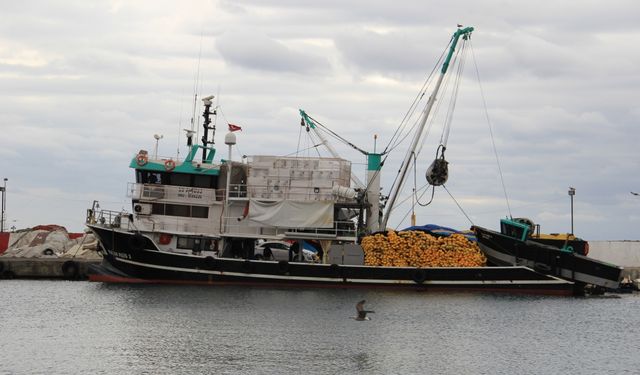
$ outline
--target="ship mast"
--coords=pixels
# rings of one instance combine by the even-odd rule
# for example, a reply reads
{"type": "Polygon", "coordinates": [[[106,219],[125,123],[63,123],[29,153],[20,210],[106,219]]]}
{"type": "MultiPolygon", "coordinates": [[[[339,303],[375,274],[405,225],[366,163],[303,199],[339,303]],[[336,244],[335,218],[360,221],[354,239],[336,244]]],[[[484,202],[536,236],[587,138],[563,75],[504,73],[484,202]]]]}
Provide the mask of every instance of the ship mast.
{"type": "Polygon", "coordinates": [[[432,93],[427,102],[410,147],[401,166],[399,173],[399,177],[396,184],[392,188],[386,208],[384,216],[382,220],[382,228],[386,228],[387,223],[398,195],[402,189],[405,179],[407,171],[415,154],[415,151],[422,137],[425,125],[437,97],[437,95],[460,37],[464,39],[468,39],[473,31],[474,27],[466,27],[455,32],[452,37],[448,54],[444,62],[439,76],[432,93]]]}
{"type": "MultiPolygon", "coordinates": [[[[212,144],[216,143],[213,140],[209,141],[208,131],[211,130],[213,131],[213,136],[215,136],[215,122],[213,126],[209,126],[211,123],[210,115],[212,114],[210,110],[214,96],[211,95],[202,99],[205,106],[203,114],[204,120],[203,126],[204,132],[201,140],[202,142],[202,162],[205,163],[207,159],[207,144],[211,143],[212,144]]],[[[215,108],[213,114],[216,114],[215,108]]]]}

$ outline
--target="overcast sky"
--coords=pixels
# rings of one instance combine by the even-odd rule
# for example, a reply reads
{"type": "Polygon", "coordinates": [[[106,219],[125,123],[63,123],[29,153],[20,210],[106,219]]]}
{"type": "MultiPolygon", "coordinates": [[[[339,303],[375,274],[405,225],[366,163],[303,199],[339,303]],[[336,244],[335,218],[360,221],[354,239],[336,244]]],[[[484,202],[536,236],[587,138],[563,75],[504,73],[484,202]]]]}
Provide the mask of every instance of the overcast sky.
{"type": "MultiPolygon", "coordinates": [[[[377,150],[386,145],[459,24],[476,27],[471,41],[513,217],[530,217],[546,232],[568,232],[571,228],[569,186],[575,187],[574,232],[587,240],[640,239],[640,197],[629,193],[640,190],[640,107],[637,102],[640,85],[640,31],[637,21],[640,5],[637,1],[399,1],[95,1],[25,1],[4,2],[0,17],[0,178],[7,178],[7,227],[25,228],[40,224],[60,224],[72,231],[82,231],[86,209],[97,199],[103,208],[131,210],[126,185],[134,179],[128,164],[138,149],[154,150],[154,134],[163,134],[158,154],[170,156],[185,152],[182,128],[187,128],[192,114],[194,85],[199,96],[219,93],[219,156],[227,154],[223,141],[227,121],[242,126],[234,156],[268,154],[287,155],[310,143],[299,134],[299,107],[362,149],[373,151],[373,134],[378,134],[377,150]]],[[[509,215],[473,61],[468,55],[445,156],[450,163],[448,189],[474,224],[496,229],[500,218],[509,215]]],[[[432,205],[416,210],[418,224],[436,223],[466,230],[471,224],[444,189],[438,188],[432,205]]],[[[417,165],[417,186],[424,185],[424,173],[435,154],[443,123],[436,118],[417,165]]],[[[383,171],[383,192],[387,194],[406,148],[405,144],[390,155],[383,171]]],[[[364,179],[364,157],[332,139],[339,153],[353,162],[353,170],[364,179]]],[[[408,203],[397,208],[389,224],[407,227],[408,203]]]]}

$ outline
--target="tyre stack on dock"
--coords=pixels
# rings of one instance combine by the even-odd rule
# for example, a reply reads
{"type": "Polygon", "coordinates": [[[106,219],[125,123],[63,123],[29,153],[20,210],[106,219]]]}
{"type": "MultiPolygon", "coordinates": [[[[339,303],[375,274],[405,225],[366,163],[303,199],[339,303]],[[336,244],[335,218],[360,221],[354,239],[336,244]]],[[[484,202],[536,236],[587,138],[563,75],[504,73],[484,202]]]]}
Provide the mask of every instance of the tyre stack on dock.
{"type": "Polygon", "coordinates": [[[365,265],[376,266],[403,267],[479,267],[486,266],[486,258],[476,243],[461,234],[453,234],[449,236],[437,236],[421,231],[408,231],[396,232],[391,230],[385,233],[379,233],[364,237],[361,244],[365,254],[365,265]]]}
{"type": "Polygon", "coordinates": [[[44,225],[9,233],[3,233],[7,240],[0,250],[0,278],[4,279],[21,278],[52,278],[74,280],[85,279],[89,264],[101,262],[101,256],[97,251],[98,245],[96,240],[92,234],[80,233],[68,233],[64,227],[53,225],[44,225]]]}

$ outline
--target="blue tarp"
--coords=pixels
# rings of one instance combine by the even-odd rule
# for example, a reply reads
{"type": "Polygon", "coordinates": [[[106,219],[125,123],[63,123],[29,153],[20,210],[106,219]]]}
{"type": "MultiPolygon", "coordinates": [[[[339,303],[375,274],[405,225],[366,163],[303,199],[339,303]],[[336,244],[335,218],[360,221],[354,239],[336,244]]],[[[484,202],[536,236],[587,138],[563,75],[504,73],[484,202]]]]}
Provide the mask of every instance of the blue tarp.
{"type": "Polygon", "coordinates": [[[406,228],[400,231],[422,231],[433,235],[440,236],[449,236],[453,234],[460,234],[464,236],[471,241],[476,242],[477,240],[473,232],[467,231],[459,231],[454,229],[433,224],[427,224],[422,226],[414,226],[406,228]]]}
{"type": "Polygon", "coordinates": [[[303,249],[311,251],[315,253],[319,252],[318,251],[319,243],[312,241],[304,240],[306,241],[301,241],[303,244],[303,249]]]}

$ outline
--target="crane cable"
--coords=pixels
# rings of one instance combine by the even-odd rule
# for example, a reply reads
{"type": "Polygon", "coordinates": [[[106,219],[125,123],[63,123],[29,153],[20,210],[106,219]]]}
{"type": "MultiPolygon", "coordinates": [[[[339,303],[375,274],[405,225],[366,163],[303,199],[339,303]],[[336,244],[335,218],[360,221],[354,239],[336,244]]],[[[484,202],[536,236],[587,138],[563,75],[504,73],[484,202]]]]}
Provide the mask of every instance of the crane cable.
{"type": "MultiPolygon", "coordinates": [[[[368,154],[367,152],[361,149],[341,136],[334,132],[332,130],[325,126],[317,120],[307,114],[307,117],[314,122],[318,129],[320,129],[324,131],[328,134],[332,136],[345,144],[366,155],[368,154]]],[[[308,124],[307,127],[309,126],[308,124]]],[[[307,131],[308,133],[308,128],[307,131]]]]}
{"type": "MultiPolygon", "coordinates": [[[[451,129],[459,91],[461,84],[467,55],[466,40],[464,40],[460,49],[456,51],[454,58],[453,64],[457,64],[450,96],[449,104],[445,118],[445,121],[440,139],[440,143],[436,151],[436,159],[440,158],[444,160],[444,154],[448,141],[451,129]]],[[[423,147],[439,108],[440,101],[436,106],[433,117],[432,117],[423,140],[418,151],[413,155],[414,171],[414,184],[412,198],[412,205],[410,210],[403,218],[403,222],[409,213],[415,218],[415,204],[425,207],[431,204],[434,198],[436,185],[427,184],[427,189],[422,192],[418,198],[418,191],[423,189],[417,189],[417,174],[416,170],[417,158],[423,147]],[[431,198],[425,203],[421,203],[420,200],[429,189],[431,186],[431,198]]],[[[466,218],[471,222],[472,221],[443,183],[442,185],[466,218]]],[[[447,92],[450,80],[446,79],[444,85],[443,92],[447,92]]]]}
{"type": "MultiPolygon", "coordinates": [[[[475,56],[471,42],[470,46],[472,58],[479,86],[485,115],[490,134],[492,145],[498,168],[504,195],[510,217],[512,217],[511,209],[500,162],[494,137],[485,97],[475,56]]],[[[455,101],[457,98],[457,92],[460,86],[461,74],[464,64],[466,55],[463,54],[458,67],[458,73],[456,76],[456,82],[454,86],[454,92],[452,92],[452,99],[447,116],[447,121],[443,130],[443,134],[441,138],[441,145],[446,148],[450,130],[453,111],[455,108],[455,101]]],[[[443,187],[459,209],[471,224],[474,225],[472,220],[452,194],[447,187],[443,183],[443,187]]],[[[428,187],[415,201],[421,205],[419,199],[428,191],[428,187]]],[[[417,194],[417,190],[415,186],[416,180],[414,176],[414,193],[417,194]]],[[[433,199],[433,193],[431,199],[425,206],[431,203],[433,199]]],[[[465,49],[466,43],[464,43],[461,49],[465,49]]],[[[403,217],[403,222],[408,214],[403,217]]],[[[433,190],[435,190],[435,186],[432,186],[433,190]]]]}
{"type": "MultiPolygon", "coordinates": [[[[408,123],[408,119],[412,117],[418,107],[418,104],[426,94],[426,90],[432,80],[437,69],[443,60],[450,45],[452,40],[451,39],[444,49],[429,75],[401,121],[400,125],[396,129],[389,142],[380,155],[385,155],[381,161],[381,165],[384,165],[389,153],[403,142],[408,136],[417,124],[419,119],[417,119],[406,134],[402,135],[408,123]]],[[[369,154],[337,134],[312,117],[308,116],[317,126],[318,130],[324,131],[334,138],[348,145],[366,155],[369,154]]],[[[300,130],[298,144],[298,150],[302,132],[300,130]]],[[[379,174],[381,170],[376,170],[375,175],[379,174]]],[[[367,183],[367,188],[369,187],[369,183],[367,183]]]]}
{"type": "Polygon", "coordinates": [[[473,221],[469,217],[461,206],[446,187],[445,185],[442,185],[445,190],[449,195],[463,214],[471,224],[472,225],[474,225],[473,221]]]}
{"type": "MultiPolygon", "coordinates": [[[[436,101],[433,109],[432,116],[427,120],[429,121],[422,137],[419,147],[413,153],[412,158],[416,158],[420,154],[425,143],[429,135],[441,106],[442,101],[436,101]]],[[[451,75],[446,75],[443,82],[442,87],[442,92],[446,92],[448,88],[450,81],[451,75]]],[[[400,176],[400,172],[402,169],[402,164],[392,183],[390,191],[393,191],[397,183],[401,183],[398,180],[400,176]]],[[[394,144],[394,148],[403,142],[410,133],[409,131],[395,146],[394,144]]],[[[459,50],[456,50],[456,54],[455,54],[453,59],[452,66],[456,63],[459,50]]],[[[421,120],[418,117],[410,130],[413,130],[417,124],[421,120]]],[[[386,160],[386,156],[383,160],[383,164],[386,160]]],[[[439,65],[440,61],[436,64],[439,65]]]]}
{"type": "Polygon", "coordinates": [[[455,82],[452,89],[451,94],[451,98],[450,100],[442,136],[441,137],[440,144],[446,148],[450,132],[458,96],[458,94],[462,79],[463,75],[462,73],[464,69],[467,53],[466,55],[467,47],[466,40],[464,40],[461,47],[458,51],[460,51],[460,57],[455,77],[455,82]]]}
{"type": "MultiPolygon", "coordinates": [[[[466,59],[465,49],[466,43],[463,42],[461,48],[456,51],[453,63],[457,64],[457,68],[454,80],[453,88],[451,91],[449,105],[446,116],[445,124],[440,139],[440,144],[436,152],[436,160],[439,156],[444,159],[444,153],[447,144],[453,118],[453,114],[457,98],[466,59]]],[[[417,190],[416,161],[417,155],[419,155],[426,140],[426,135],[422,143],[419,150],[414,157],[414,187],[413,191],[416,196],[415,202],[422,207],[430,205],[433,201],[435,193],[435,185],[426,184],[432,188],[431,196],[428,202],[422,204],[420,201],[428,189],[421,194],[420,197],[417,197],[417,190]]],[[[427,135],[438,112],[440,102],[438,102],[435,109],[434,114],[427,130],[427,135]]],[[[446,93],[450,80],[445,80],[443,91],[446,93]]]]}
{"type": "MultiPolygon", "coordinates": [[[[405,132],[405,129],[409,121],[414,115],[420,101],[423,99],[427,92],[427,88],[433,80],[434,74],[444,59],[453,39],[451,39],[434,65],[432,70],[423,84],[416,97],[411,104],[387,145],[384,149],[382,155],[384,155],[381,161],[381,165],[384,165],[391,151],[392,151],[406,140],[418,124],[420,119],[419,117],[415,119],[412,126],[405,132]]],[[[399,173],[397,173],[391,185],[390,192],[398,181],[399,173]]],[[[427,130],[427,135],[431,125],[431,121],[429,127],[427,130]]],[[[377,175],[381,171],[376,171],[377,175]]]]}
{"type": "Polygon", "coordinates": [[[419,119],[417,119],[406,134],[402,135],[410,118],[412,118],[415,112],[418,107],[418,103],[423,99],[427,92],[427,88],[432,80],[437,69],[441,64],[451,43],[451,40],[444,49],[422,86],[400,123],[383,152],[383,154],[387,154],[400,145],[407,138],[411,131],[417,124],[419,119]]]}
{"type": "Polygon", "coordinates": [[[472,45],[470,41],[472,59],[473,61],[480,90],[481,95],[486,118],[490,134],[493,149],[498,169],[507,207],[509,213],[509,217],[513,217],[512,216],[510,205],[505,184],[502,170],[496,146],[492,129],[492,126],[489,115],[485,98],[483,89],[480,78],[479,70],[476,62],[475,55],[472,45]]]}

